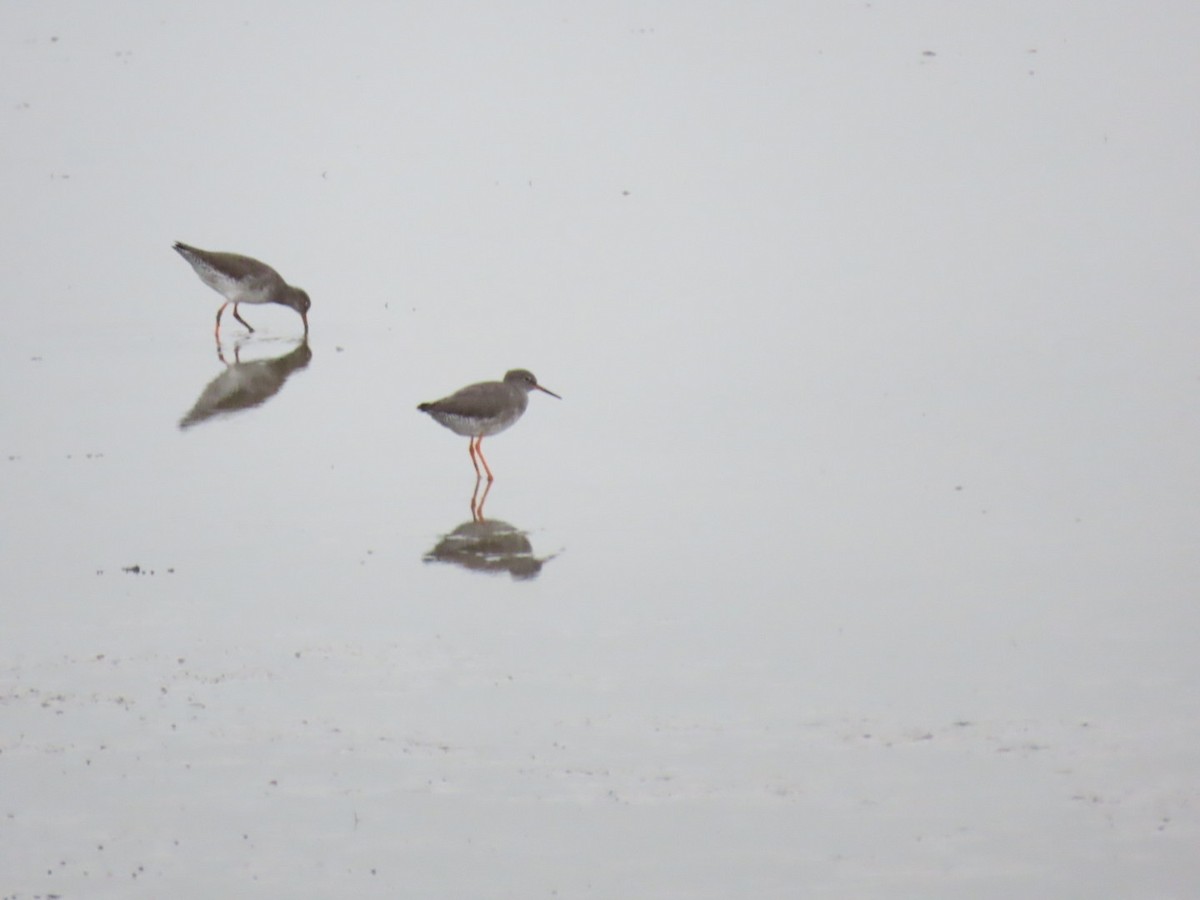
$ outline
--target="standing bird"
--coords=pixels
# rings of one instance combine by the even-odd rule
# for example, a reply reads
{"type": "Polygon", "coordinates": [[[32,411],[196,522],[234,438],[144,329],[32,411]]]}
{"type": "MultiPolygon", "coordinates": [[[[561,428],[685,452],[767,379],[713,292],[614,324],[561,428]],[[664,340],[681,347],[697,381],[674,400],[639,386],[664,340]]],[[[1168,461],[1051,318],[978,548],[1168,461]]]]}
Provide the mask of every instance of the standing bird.
{"type": "Polygon", "coordinates": [[[216,318],[215,335],[219,341],[221,316],[227,305],[233,303],[233,316],[253,333],[254,328],[240,316],[238,309],[240,303],[258,304],[275,303],[289,307],[299,313],[303,321],[305,336],[308,332],[307,312],[311,305],[310,297],[302,289],[288,285],[273,268],[253,258],[231,253],[206,251],[176,241],[174,248],[193,268],[204,283],[225,297],[225,301],[219,309],[216,318]]]}
{"type": "Polygon", "coordinates": [[[470,385],[440,400],[420,404],[417,409],[430,415],[436,421],[459,435],[470,437],[469,451],[477,476],[482,478],[478,462],[482,462],[489,484],[494,477],[482,452],[481,445],[483,437],[499,433],[514,424],[527,409],[529,393],[535,389],[560,399],[559,395],[539,385],[535,376],[526,369],[514,369],[505,374],[503,381],[483,382],[470,385]]]}

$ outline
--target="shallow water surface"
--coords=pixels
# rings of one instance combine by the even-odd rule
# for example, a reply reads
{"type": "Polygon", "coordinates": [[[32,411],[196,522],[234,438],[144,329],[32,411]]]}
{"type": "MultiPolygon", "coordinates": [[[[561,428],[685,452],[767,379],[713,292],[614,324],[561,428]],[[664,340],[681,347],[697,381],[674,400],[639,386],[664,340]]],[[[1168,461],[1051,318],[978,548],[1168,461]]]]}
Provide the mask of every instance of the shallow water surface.
{"type": "Polygon", "coordinates": [[[1198,513],[1194,232],[1196,128],[1178,120],[1176,85],[1191,83],[1200,22],[1177,11],[1117,24],[1100,11],[1027,3],[1022,19],[869,8],[708,10],[482,8],[463,18],[434,6],[321,13],[268,2],[148,16],[134,3],[99,12],[12,7],[0,13],[4,289],[0,690],[0,896],[840,897],[1187,896],[1200,878],[1198,513]],[[308,340],[290,309],[242,307],[253,335],[227,315],[216,344],[211,319],[221,301],[170,249],[174,239],[261,257],[313,297],[308,340]],[[522,420],[484,443],[496,482],[477,484],[466,444],[415,406],[522,366],[563,399],[534,394],[522,420]]]}

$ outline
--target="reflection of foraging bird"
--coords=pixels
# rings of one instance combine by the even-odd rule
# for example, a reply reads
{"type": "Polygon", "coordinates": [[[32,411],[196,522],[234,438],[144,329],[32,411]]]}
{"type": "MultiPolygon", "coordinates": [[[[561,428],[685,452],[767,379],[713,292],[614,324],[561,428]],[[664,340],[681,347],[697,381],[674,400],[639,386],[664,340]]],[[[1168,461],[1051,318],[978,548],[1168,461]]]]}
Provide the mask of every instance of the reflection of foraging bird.
{"type": "Polygon", "coordinates": [[[476,473],[480,477],[479,462],[483,464],[489,482],[493,481],[493,475],[482,452],[481,443],[483,437],[499,433],[514,424],[526,410],[528,403],[528,394],[535,389],[560,399],[558,395],[539,385],[534,375],[527,370],[517,369],[507,372],[502,381],[472,384],[440,400],[419,404],[418,410],[430,414],[436,421],[459,435],[470,437],[469,451],[476,473]]]}
{"type": "Polygon", "coordinates": [[[287,284],[273,268],[253,258],[231,253],[205,251],[176,241],[174,248],[192,267],[204,283],[225,297],[225,303],[218,309],[215,333],[218,339],[222,312],[232,302],[234,317],[253,333],[254,328],[239,315],[238,305],[242,303],[257,304],[274,303],[293,308],[303,319],[305,335],[308,331],[307,313],[312,303],[305,291],[287,284]]]}
{"type": "Polygon", "coordinates": [[[235,347],[235,361],[229,364],[219,352],[220,357],[226,368],[206,386],[193,407],[178,425],[182,430],[217,416],[224,415],[259,406],[275,395],[294,372],[307,366],[313,355],[305,339],[291,351],[279,357],[242,362],[235,347]]]}

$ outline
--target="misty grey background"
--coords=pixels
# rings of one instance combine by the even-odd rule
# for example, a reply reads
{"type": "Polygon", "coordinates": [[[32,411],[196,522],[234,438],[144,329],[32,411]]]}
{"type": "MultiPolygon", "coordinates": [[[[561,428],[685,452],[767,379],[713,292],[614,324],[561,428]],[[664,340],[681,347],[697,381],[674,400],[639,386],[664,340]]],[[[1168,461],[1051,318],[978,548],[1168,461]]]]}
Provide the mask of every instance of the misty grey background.
{"type": "MultiPolygon", "coordinates": [[[[307,4],[253,3],[0,4],[0,267],[5,326],[0,332],[3,638],[0,642],[0,891],[4,896],[939,897],[1190,896],[1200,875],[1197,402],[1200,14],[1192,3],[307,4]],[[221,372],[210,330],[219,300],[169,248],[173,240],[260,257],[313,296],[311,360],[262,405],[180,430],[177,423],[221,372]],[[417,413],[414,405],[520,365],[565,399],[534,396],[522,422],[484,444],[497,478],[486,513],[526,532],[543,569],[530,581],[423,560],[440,539],[468,519],[473,478],[465,442],[417,413]]],[[[300,323],[289,310],[248,308],[255,336],[226,319],[226,358],[267,359],[294,349],[300,323]]]]}

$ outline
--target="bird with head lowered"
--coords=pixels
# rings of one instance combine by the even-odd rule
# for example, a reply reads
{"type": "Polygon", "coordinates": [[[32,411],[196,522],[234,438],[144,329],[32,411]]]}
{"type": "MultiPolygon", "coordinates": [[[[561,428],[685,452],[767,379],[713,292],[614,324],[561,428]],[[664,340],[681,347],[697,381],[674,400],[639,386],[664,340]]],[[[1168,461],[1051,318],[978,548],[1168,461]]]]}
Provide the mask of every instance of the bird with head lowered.
{"type": "Polygon", "coordinates": [[[238,305],[243,303],[252,304],[274,303],[292,308],[301,316],[306,336],[308,332],[307,314],[311,304],[308,294],[300,288],[289,285],[273,268],[253,258],[238,254],[202,250],[177,241],[173,248],[190,264],[202,281],[225,298],[216,316],[215,335],[219,341],[221,317],[226,307],[233,303],[233,316],[251,332],[255,329],[239,315],[238,305]]]}

